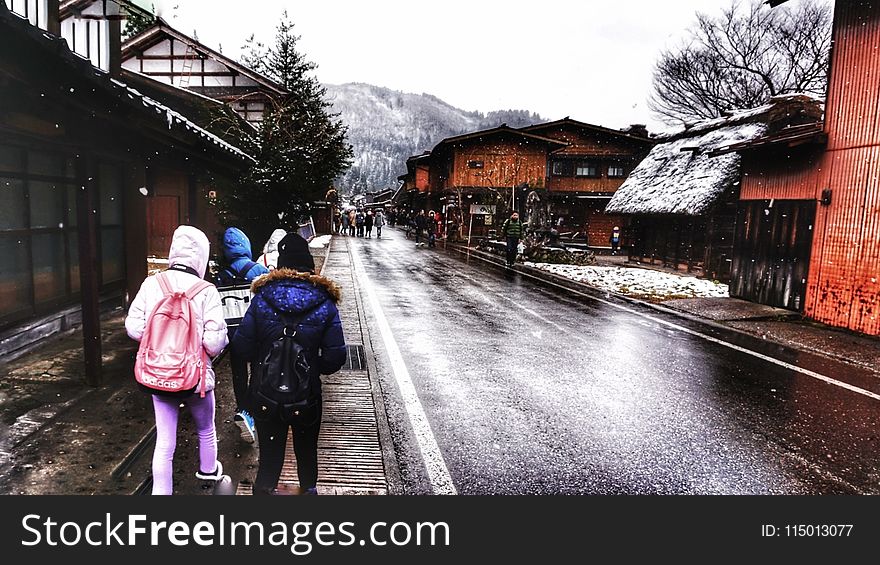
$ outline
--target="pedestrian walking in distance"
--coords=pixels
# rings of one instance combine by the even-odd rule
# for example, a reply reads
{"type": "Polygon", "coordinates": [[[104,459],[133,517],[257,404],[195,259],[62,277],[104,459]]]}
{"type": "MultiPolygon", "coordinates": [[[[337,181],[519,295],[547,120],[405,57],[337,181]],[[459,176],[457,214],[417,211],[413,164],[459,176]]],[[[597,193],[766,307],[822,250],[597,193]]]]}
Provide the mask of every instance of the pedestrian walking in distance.
{"type": "Polygon", "coordinates": [[[321,374],[332,374],[341,368],[346,358],[346,347],[337,304],[341,296],[340,288],[330,279],[314,274],[314,262],[307,243],[299,234],[291,233],[280,242],[278,268],[270,274],[255,281],[252,286],[254,297],[232,342],[232,348],[237,354],[255,364],[248,390],[248,403],[255,417],[259,439],[259,465],[253,488],[254,495],[275,494],[283,465],[288,434],[291,429],[301,494],[317,494],[318,468],[318,439],[322,416],[321,374]],[[305,402],[295,410],[287,409],[287,405],[267,397],[264,377],[277,374],[282,373],[296,373],[301,377],[296,386],[301,388],[305,402]],[[271,361],[279,359],[276,353],[281,341],[290,347],[289,339],[293,339],[300,349],[295,368],[292,363],[271,361]]]}
{"type": "Polygon", "coordinates": [[[372,211],[368,211],[365,215],[364,223],[366,235],[367,238],[371,238],[374,224],[374,217],[372,211]]]}
{"type": "Polygon", "coordinates": [[[364,237],[364,229],[365,217],[363,211],[358,210],[356,214],[355,219],[357,231],[357,237],[364,237]]]}
{"type": "Polygon", "coordinates": [[[502,236],[506,238],[506,264],[508,268],[514,265],[518,251],[519,242],[524,234],[524,228],[522,222],[520,221],[518,212],[514,211],[509,218],[504,221],[501,228],[502,236]]]}
{"type": "Polygon", "coordinates": [[[416,246],[420,246],[421,244],[420,240],[422,231],[427,229],[428,223],[424,210],[420,210],[415,218],[415,240],[416,246]]]}
{"type": "Polygon", "coordinates": [[[611,245],[612,251],[612,255],[616,255],[618,251],[620,243],[621,235],[621,231],[619,226],[614,226],[610,236],[609,241],[611,245]]]}
{"type": "MultiPolygon", "coordinates": [[[[171,332],[164,335],[154,334],[153,330],[161,330],[159,322],[154,316],[161,308],[161,303],[171,298],[184,299],[179,293],[185,294],[195,324],[189,327],[203,352],[200,358],[192,361],[204,364],[200,384],[196,389],[169,393],[150,390],[155,414],[156,440],[152,462],[153,495],[169,495],[173,493],[173,458],[175,453],[180,406],[183,402],[190,411],[197,430],[199,461],[196,477],[203,480],[218,481],[223,477],[223,468],[217,456],[217,442],[215,424],[215,400],[214,396],[215,376],[210,359],[218,355],[228,343],[227,329],[219,293],[214,285],[203,281],[209,257],[209,241],[204,233],[192,226],[180,226],[174,231],[169,253],[169,269],[159,274],[148,277],[142,284],[129,309],[125,322],[127,334],[134,340],[149,342],[158,335],[160,342],[164,341],[171,332]]],[[[186,343],[173,344],[165,342],[165,347],[171,347],[183,354],[186,350],[186,343]]],[[[175,351],[162,350],[166,357],[174,357],[175,351]]]]}
{"type": "Polygon", "coordinates": [[[375,216],[374,224],[376,228],[377,238],[381,238],[382,229],[386,222],[384,214],[382,210],[377,210],[375,216]]]}

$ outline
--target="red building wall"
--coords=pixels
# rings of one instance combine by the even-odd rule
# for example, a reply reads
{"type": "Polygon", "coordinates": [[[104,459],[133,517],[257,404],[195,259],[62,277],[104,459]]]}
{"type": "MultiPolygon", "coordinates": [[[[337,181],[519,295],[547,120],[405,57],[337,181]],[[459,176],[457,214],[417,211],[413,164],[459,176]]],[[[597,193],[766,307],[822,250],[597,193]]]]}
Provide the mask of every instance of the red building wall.
{"type": "Polygon", "coordinates": [[[817,201],[815,227],[804,310],[806,316],[825,323],[880,336],[880,173],[880,3],[840,0],[835,4],[834,43],[826,109],[825,128],[829,140],[824,154],[795,158],[779,156],[775,164],[769,159],[755,161],[746,153],[740,199],[811,199],[817,201]],[[831,189],[831,202],[827,206],[819,203],[823,189],[831,189]]]}
{"type": "Polygon", "coordinates": [[[817,320],[874,335],[880,334],[880,316],[878,298],[880,291],[880,170],[880,129],[877,122],[880,109],[880,3],[843,0],[836,3],[835,12],[833,57],[826,114],[826,131],[828,135],[828,150],[824,160],[827,164],[832,200],[830,206],[819,206],[817,217],[817,236],[814,242],[806,313],[817,320]]]}

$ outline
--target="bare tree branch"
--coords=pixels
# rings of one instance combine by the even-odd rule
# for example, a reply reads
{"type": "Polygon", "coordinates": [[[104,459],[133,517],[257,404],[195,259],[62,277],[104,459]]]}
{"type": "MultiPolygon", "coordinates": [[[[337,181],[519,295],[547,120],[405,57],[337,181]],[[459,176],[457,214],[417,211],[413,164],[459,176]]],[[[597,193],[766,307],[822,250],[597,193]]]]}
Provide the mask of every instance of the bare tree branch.
{"type": "Polygon", "coordinates": [[[767,102],[771,96],[800,92],[824,96],[828,72],[832,14],[830,5],[816,0],[807,0],[771,9],[761,0],[734,0],[717,18],[698,13],[696,23],[690,30],[690,39],[680,47],[662,52],[654,69],[653,92],[649,100],[649,107],[664,121],[671,124],[686,124],[703,119],[720,117],[736,109],[756,107],[767,102]]]}

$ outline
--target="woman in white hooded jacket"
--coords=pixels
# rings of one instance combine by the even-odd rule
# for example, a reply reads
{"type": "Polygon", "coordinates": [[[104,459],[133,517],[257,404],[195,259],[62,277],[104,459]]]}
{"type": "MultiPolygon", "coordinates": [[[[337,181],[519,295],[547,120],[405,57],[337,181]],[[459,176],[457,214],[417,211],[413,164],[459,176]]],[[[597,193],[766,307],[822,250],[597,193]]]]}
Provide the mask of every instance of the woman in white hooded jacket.
{"type": "MultiPolygon", "coordinates": [[[[169,268],[164,274],[173,291],[185,292],[204,277],[209,255],[209,240],[203,232],[192,226],[180,226],[174,231],[169,256],[169,268]]],[[[152,464],[153,494],[173,494],[172,464],[176,443],[180,398],[153,394],[152,398],[154,407],[157,435],[152,464]]],[[[217,459],[217,444],[215,424],[214,371],[208,359],[204,398],[198,391],[185,399],[198,430],[200,467],[195,477],[205,480],[219,480],[222,476],[222,466],[217,459]]],[[[202,337],[202,344],[209,358],[218,355],[228,343],[227,329],[219,293],[213,285],[193,297],[193,305],[202,337]]],[[[164,294],[155,275],[146,278],[130,307],[125,323],[128,335],[138,342],[143,338],[148,317],[164,294]]]]}
{"type": "Polygon", "coordinates": [[[263,250],[263,254],[257,259],[257,263],[265,266],[270,270],[274,270],[277,266],[279,252],[278,251],[278,244],[288,233],[282,229],[275,229],[266,243],[263,250]]]}

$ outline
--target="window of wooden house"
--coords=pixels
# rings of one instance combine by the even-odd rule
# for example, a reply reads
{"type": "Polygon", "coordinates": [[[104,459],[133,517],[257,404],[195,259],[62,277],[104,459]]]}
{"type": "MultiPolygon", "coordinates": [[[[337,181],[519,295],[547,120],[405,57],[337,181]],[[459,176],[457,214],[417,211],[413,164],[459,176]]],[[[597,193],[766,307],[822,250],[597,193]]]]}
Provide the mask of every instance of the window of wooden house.
{"type": "Polygon", "coordinates": [[[67,278],[68,272],[64,234],[60,232],[54,231],[50,233],[34,234],[31,239],[33,264],[34,296],[36,304],[50,302],[65,296],[67,292],[67,278]]]}
{"type": "Polygon", "coordinates": [[[625,176],[625,170],[623,166],[614,164],[613,165],[609,165],[608,170],[608,178],[621,178],[625,176]]]}
{"type": "Polygon", "coordinates": [[[571,176],[573,172],[572,162],[568,161],[558,160],[551,162],[551,174],[554,176],[571,176]]]}
{"type": "Polygon", "coordinates": [[[0,315],[7,315],[22,311],[29,311],[31,307],[31,289],[32,279],[29,258],[29,238],[23,235],[8,235],[2,234],[0,238],[0,254],[3,258],[3,268],[0,268],[0,315]]]}
{"type": "Polygon", "coordinates": [[[0,230],[4,231],[11,230],[23,229],[27,228],[28,210],[27,194],[25,188],[25,182],[19,179],[0,177],[0,230]]]}
{"type": "Polygon", "coordinates": [[[483,169],[484,167],[484,161],[482,160],[469,160],[467,163],[468,168],[471,169],[483,169]]]}
{"type": "MultiPolygon", "coordinates": [[[[75,164],[72,156],[0,145],[0,252],[4,258],[4,267],[0,269],[0,314],[6,322],[21,319],[73,299],[80,288],[76,201],[80,188],[75,182],[75,164]]],[[[122,258],[122,209],[117,194],[108,191],[110,201],[101,203],[101,215],[107,217],[106,237],[112,239],[106,254],[122,258]]],[[[111,268],[123,274],[122,262],[119,258],[115,263],[111,259],[111,268]]],[[[121,183],[116,181],[114,191],[121,191],[121,183]]],[[[111,272],[117,280],[122,276],[111,272]]]]}
{"type": "Polygon", "coordinates": [[[585,161],[581,161],[576,164],[575,171],[575,176],[580,177],[598,177],[598,167],[595,162],[585,161]]]}
{"type": "Polygon", "coordinates": [[[21,172],[23,164],[23,152],[17,148],[13,147],[5,146],[0,145],[0,173],[5,172],[21,172]]]}

